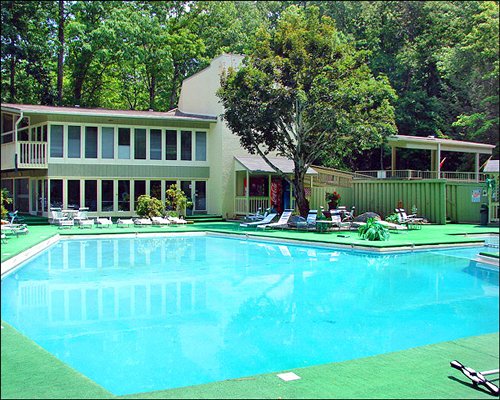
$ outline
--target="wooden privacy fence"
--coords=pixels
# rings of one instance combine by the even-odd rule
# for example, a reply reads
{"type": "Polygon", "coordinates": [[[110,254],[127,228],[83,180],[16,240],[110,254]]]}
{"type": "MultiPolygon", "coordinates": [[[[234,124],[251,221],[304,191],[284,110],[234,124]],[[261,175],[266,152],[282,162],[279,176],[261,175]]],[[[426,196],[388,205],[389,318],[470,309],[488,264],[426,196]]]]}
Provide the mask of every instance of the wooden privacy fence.
{"type": "Polygon", "coordinates": [[[375,212],[384,218],[393,213],[400,200],[407,212],[411,213],[413,205],[417,206],[419,216],[423,216],[431,222],[442,224],[446,224],[446,180],[403,181],[387,180],[357,180],[352,182],[352,188],[338,187],[327,187],[315,188],[311,189],[310,207],[315,209],[322,205],[326,208],[325,193],[336,191],[341,194],[342,199],[340,204],[346,206],[349,210],[352,206],[356,206],[356,215],[366,212],[375,212]]]}
{"type": "Polygon", "coordinates": [[[442,180],[400,181],[380,181],[367,180],[353,182],[354,194],[354,200],[357,214],[369,211],[377,212],[383,218],[393,213],[400,202],[409,215],[414,205],[417,209],[418,215],[424,217],[430,222],[441,224],[446,224],[446,181],[442,180]]]}

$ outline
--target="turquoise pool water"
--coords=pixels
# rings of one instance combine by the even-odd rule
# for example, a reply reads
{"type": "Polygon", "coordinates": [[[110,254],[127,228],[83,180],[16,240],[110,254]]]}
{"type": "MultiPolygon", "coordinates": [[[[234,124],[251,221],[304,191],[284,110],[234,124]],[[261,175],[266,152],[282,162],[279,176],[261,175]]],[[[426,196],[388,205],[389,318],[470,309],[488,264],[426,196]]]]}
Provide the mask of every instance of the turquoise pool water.
{"type": "Polygon", "coordinates": [[[94,239],[60,241],[2,280],[2,319],[10,324],[61,360],[117,395],[166,389],[363,357],[499,330],[499,269],[470,261],[483,247],[383,254],[206,236],[169,237],[94,239]]]}

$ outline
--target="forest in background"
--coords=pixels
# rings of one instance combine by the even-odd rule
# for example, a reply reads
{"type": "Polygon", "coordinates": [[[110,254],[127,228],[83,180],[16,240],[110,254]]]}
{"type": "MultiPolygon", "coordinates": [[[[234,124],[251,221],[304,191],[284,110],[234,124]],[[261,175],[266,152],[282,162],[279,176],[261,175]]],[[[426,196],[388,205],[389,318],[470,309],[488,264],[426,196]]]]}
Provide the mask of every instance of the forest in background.
{"type": "MultiPolygon", "coordinates": [[[[208,65],[213,58],[225,52],[245,54],[256,46],[256,32],[260,29],[273,29],[284,10],[292,4],[302,7],[318,6],[321,14],[331,17],[344,38],[367,53],[367,61],[374,75],[386,75],[399,98],[394,103],[399,134],[443,137],[498,145],[499,110],[499,1],[76,1],[54,0],[49,1],[2,1],[1,92],[2,102],[15,103],[166,111],[176,107],[182,81],[208,65]]],[[[377,169],[388,165],[389,149],[379,148],[342,160],[329,160],[328,156],[316,162],[324,165],[355,170],[377,169]]],[[[443,166],[443,170],[472,170],[473,158],[451,153],[443,166]]],[[[400,160],[398,168],[425,169],[429,166],[426,156],[414,156],[410,150],[400,160]]],[[[496,146],[494,158],[499,158],[496,146]]]]}

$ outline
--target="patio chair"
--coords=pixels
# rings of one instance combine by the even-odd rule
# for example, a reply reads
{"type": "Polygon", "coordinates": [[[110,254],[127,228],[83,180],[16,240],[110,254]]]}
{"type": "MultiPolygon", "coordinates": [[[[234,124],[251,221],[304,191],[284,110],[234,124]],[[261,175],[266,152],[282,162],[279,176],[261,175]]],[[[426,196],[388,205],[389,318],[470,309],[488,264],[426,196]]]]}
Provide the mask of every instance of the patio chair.
{"type": "Polygon", "coordinates": [[[73,219],[67,219],[69,218],[62,220],[61,219],[58,223],[58,229],[68,228],[69,229],[73,227],[75,222],[74,221],[73,219]]]}
{"type": "Polygon", "coordinates": [[[10,235],[14,235],[17,237],[21,234],[26,234],[29,232],[28,228],[26,224],[5,224],[1,225],[1,234],[5,236],[10,235]]]}
{"type": "Polygon", "coordinates": [[[250,214],[247,216],[245,218],[246,221],[254,222],[263,220],[270,212],[270,208],[267,208],[264,213],[262,213],[262,209],[260,206],[255,214],[250,214]]]}
{"type": "Polygon", "coordinates": [[[113,223],[110,217],[108,218],[98,217],[95,222],[97,228],[98,227],[102,228],[105,227],[110,227],[114,224],[113,223]]]}
{"type": "Polygon", "coordinates": [[[171,223],[171,221],[167,218],[166,218],[159,216],[153,216],[155,217],[151,217],[152,224],[157,226],[170,225],[171,223]]]}
{"type": "Polygon", "coordinates": [[[0,237],[1,239],[1,243],[6,244],[8,242],[5,233],[1,233],[0,237]]]}
{"type": "Polygon", "coordinates": [[[130,218],[128,219],[122,219],[120,218],[116,221],[117,227],[129,227],[134,226],[134,220],[130,218]]]}
{"type": "Polygon", "coordinates": [[[80,209],[74,217],[73,219],[78,225],[82,225],[83,220],[84,221],[88,221],[89,219],[88,214],[88,210],[80,209]]]}
{"type": "Polygon", "coordinates": [[[148,218],[135,218],[133,221],[135,226],[148,226],[152,225],[152,221],[148,218]]]}
{"type": "Polygon", "coordinates": [[[349,216],[344,218],[342,218],[341,210],[336,209],[330,211],[332,224],[332,227],[337,227],[339,231],[342,228],[346,228],[350,229],[351,227],[352,221],[350,217],[349,216]]]}
{"type": "Polygon", "coordinates": [[[493,383],[484,377],[487,375],[499,374],[499,369],[496,369],[482,372],[478,372],[471,368],[465,366],[455,359],[454,361],[450,362],[450,366],[462,372],[467,378],[471,380],[474,386],[482,385],[494,395],[498,396],[500,392],[498,387],[493,383]]]}
{"type": "Polygon", "coordinates": [[[289,209],[290,210],[285,210],[278,221],[279,222],[264,224],[257,225],[258,230],[259,229],[265,229],[269,228],[273,229],[278,228],[283,229],[287,227],[288,226],[288,222],[292,214],[293,210],[289,209]]]}
{"type": "Polygon", "coordinates": [[[296,225],[297,225],[297,229],[307,229],[305,230],[311,229],[315,229],[318,212],[317,210],[309,210],[307,217],[305,221],[298,221],[296,225]]]}
{"type": "Polygon", "coordinates": [[[52,210],[51,211],[51,224],[60,225],[61,223],[61,221],[66,221],[69,219],[68,217],[63,215],[62,211],[60,209],[58,210],[54,209],[52,210]]]}
{"type": "Polygon", "coordinates": [[[276,213],[269,213],[264,219],[260,221],[250,222],[244,223],[240,223],[239,227],[246,227],[244,228],[251,227],[256,227],[260,225],[267,224],[271,223],[272,221],[277,215],[276,213]]]}
{"type": "Polygon", "coordinates": [[[187,224],[187,221],[184,219],[179,217],[171,216],[167,216],[167,219],[174,225],[183,224],[187,224]]]}
{"type": "Polygon", "coordinates": [[[421,224],[427,222],[424,218],[420,218],[415,215],[417,214],[413,214],[407,215],[407,214],[404,208],[396,208],[395,211],[398,216],[399,223],[402,224],[406,224],[410,223],[417,224],[421,224]]]}
{"type": "Polygon", "coordinates": [[[8,215],[10,219],[10,224],[17,224],[24,223],[25,219],[24,217],[18,215],[18,210],[17,210],[13,212],[8,212],[8,215]]]}

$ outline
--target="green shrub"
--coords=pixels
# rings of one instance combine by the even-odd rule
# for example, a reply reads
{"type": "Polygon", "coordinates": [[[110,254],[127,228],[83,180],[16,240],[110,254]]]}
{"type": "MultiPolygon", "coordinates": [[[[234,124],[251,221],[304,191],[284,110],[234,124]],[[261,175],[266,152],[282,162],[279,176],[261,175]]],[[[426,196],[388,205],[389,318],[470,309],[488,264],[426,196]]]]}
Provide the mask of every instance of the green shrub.
{"type": "Polygon", "coordinates": [[[2,219],[6,217],[8,213],[8,211],[5,206],[12,203],[12,197],[11,197],[9,192],[6,188],[2,188],[0,192],[0,199],[1,217],[2,219]]]}
{"type": "Polygon", "coordinates": [[[170,186],[166,193],[166,211],[173,211],[179,214],[185,215],[186,208],[191,208],[193,205],[192,201],[190,201],[182,190],[177,188],[175,184],[170,186]]]}
{"type": "Polygon", "coordinates": [[[389,239],[389,232],[387,228],[386,228],[375,220],[375,218],[368,218],[366,224],[359,227],[357,232],[362,239],[366,239],[370,241],[385,241],[389,239]]]}
{"type": "Polygon", "coordinates": [[[385,221],[398,224],[399,222],[399,218],[397,213],[392,213],[394,214],[391,214],[385,218],[385,221]]]}
{"type": "Polygon", "coordinates": [[[149,195],[142,195],[138,197],[136,209],[137,214],[142,217],[150,218],[156,216],[162,216],[164,212],[164,208],[162,202],[158,199],[154,197],[150,197],[149,195]]]}

